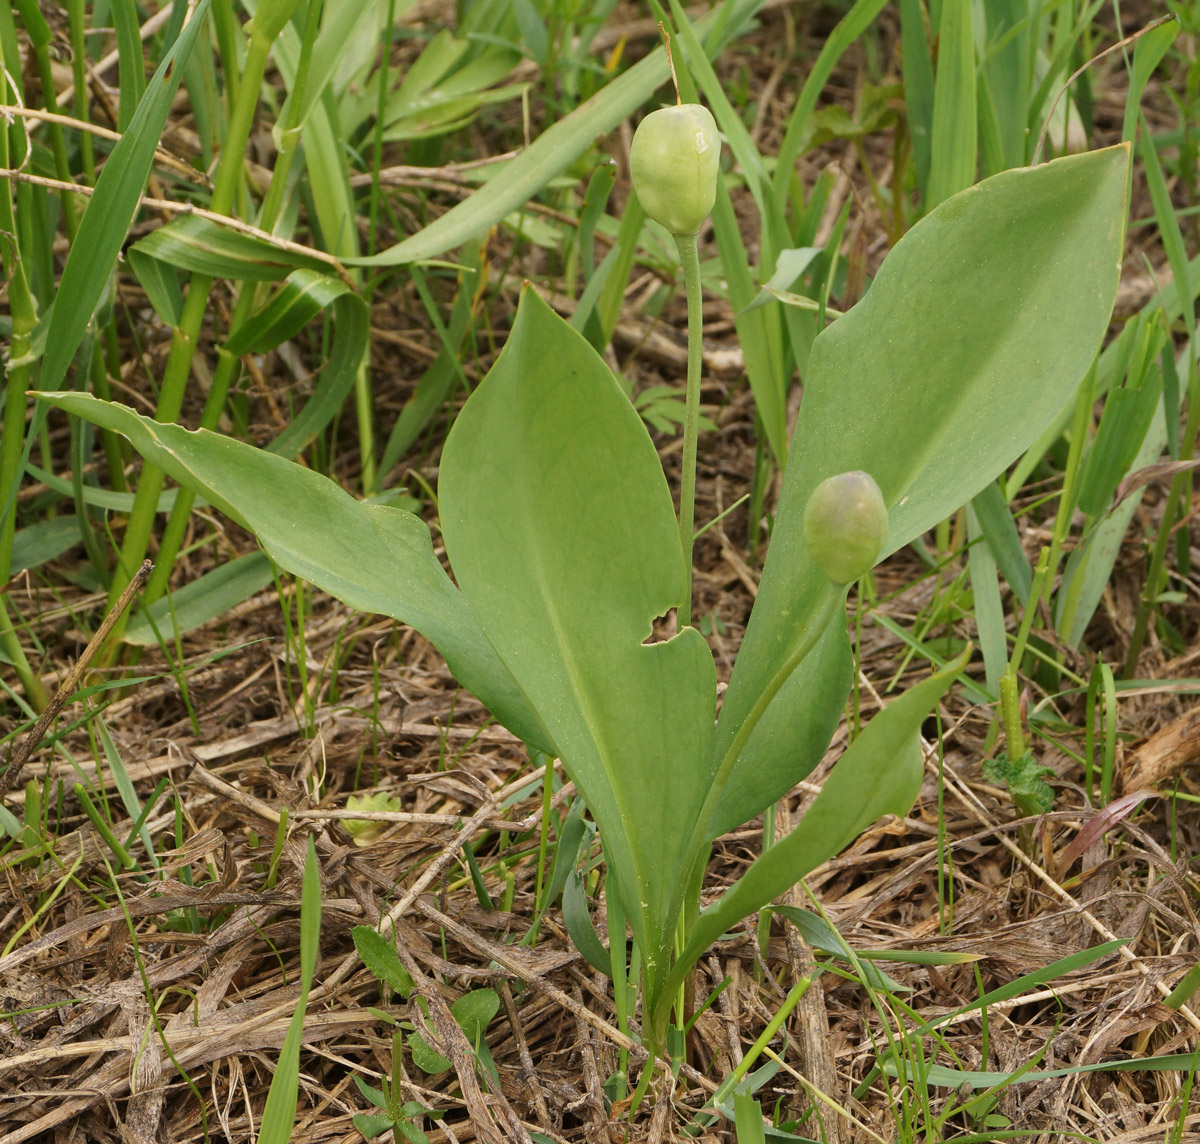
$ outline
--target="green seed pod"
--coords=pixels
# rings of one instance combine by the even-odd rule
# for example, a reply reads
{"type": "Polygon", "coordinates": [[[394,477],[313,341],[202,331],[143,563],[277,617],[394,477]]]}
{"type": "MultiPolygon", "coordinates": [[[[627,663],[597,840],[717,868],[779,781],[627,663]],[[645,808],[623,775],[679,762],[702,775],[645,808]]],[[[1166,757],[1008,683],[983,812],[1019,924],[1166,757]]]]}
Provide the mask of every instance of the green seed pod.
{"type": "Polygon", "coordinates": [[[720,151],[720,141],[713,115],[698,103],[661,108],[645,117],[635,132],[630,154],[631,174],[636,194],[647,215],[664,226],[674,235],[695,235],[714,206],[720,151]]]}
{"type": "Polygon", "coordinates": [[[869,571],[877,562],[887,538],[889,527],[888,514],[880,489],[870,474],[858,469],[827,478],[813,492],[806,507],[804,524],[805,538],[812,558],[825,574],[836,584],[851,583],[869,571]]]}

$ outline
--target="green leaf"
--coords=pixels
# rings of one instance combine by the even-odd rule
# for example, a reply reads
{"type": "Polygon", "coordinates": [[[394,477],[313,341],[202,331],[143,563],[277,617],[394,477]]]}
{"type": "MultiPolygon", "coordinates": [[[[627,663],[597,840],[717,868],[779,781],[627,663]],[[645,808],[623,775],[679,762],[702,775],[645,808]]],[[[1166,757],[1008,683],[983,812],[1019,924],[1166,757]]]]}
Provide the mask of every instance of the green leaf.
{"type": "Polygon", "coordinates": [[[300,0],[261,0],[250,23],[246,27],[246,31],[252,38],[263,40],[268,44],[273,43],[283,29],[289,22],[300,0]]]}
{"type": "Polygon", "coordinates": [[[1122,139],[1131,142],[1135,139],[1142,94],[1153,73],[1179,33],[1181,26],[1178,20],[1173,19],[1139,37],[1134,49],[1133,65],[1129,79],[1123,123],[1122,139]]]}
{"type": "MultiPolygon", "coordinates": [[[[85,484],[82,490],[82,498],[85,504],[125,514],[131,511],[136,495],[131,493],[122,493],[85,484]]],[[[71,479],[60,477],[32,463],[26,463],[25,472],[36,480],[45,484],[51,489],[67,497],[72,497],[74,491],[71,479]]],[[[166,514],[172,510],[177,496],[176,488],[161,492],[155,505],[155,513],[166,514]]],[[[80,533],[76,528],[76,537],[80,533]]]]}
{"type": "Polygon", "coordinates": [[[154,153],[161,136],[188,57],[206,17],[210,0],[200,0],[186,26],[155,72],[128,126],[103,168],[68,255],[59,285],[40,376],[42,383],[52,390],[62,382],[108,281],[135,214],[152,165],[154,153]]]}
{"type": "Polygon", "coordinates": [[[302,880],[300,930],[300,996],[281,1049],[263,1111],[259,1135],[260,1144],[289,1144],[293,1137],[299,1081],[299,1058],[304,1029],[304,1020],[320,942],[321,898],[320,874],[314,839],[310,834],[302,880]]]}
{"type": "MultiPolygon", "coordinates": [[[[353,44],[356,36],[369,35],[373,46],[377,50],[382,23],[379,0],[373,3],[335,4],[325,6],[321,14],[322,24],[312,50],[307,79],[304,85],[301,106],[296,123],[302,127],[345,61],[348,46],[353,44]],[[366,27],[359,27],[364,18],[371,21],[366,27]]],[[[292,121],[293,85],[289,78],[289,94],[276,116],[275,134],[278,139],[284,125],[292,121]]],[[[374,104],[377,99],[377,84],[371,84],[369,92],[363,92],[363,102],[374,104]]],[[[394,7],[395,18],[400,19],[404,5],[394,7]]],[[[347,138],[356,133],[351,125],[347,124],[347,138]]]]}
{"type": "Polygon", "coordinates": [[[919,738],[920,724],[966,665],[966,653],[954,662],[913,687],[877,714],[847,749],[826,779],[819,795],[793,831],[762,854],[718,901],[703,910],[676,964],[690,967],[710,944],[734,924],[783,893],[820,864],[836,854],[883,814],[906,815],[919,792],[923,775],[923,758],[919,738]]]}
{"type": "Polygon", "coordinates": [[[367,969],[382,983],[386,984],[407,1000],[415,987],[413,980],[401,963],[391,943],[375,927],[360,925],[352,928],[352,937],[356,950],[367,969]]]}
{"type": "Polygon", "coordinates": [[[308,269],[294,270],[265,305],[225,343],[224,350],[236,356],[268,351],[294,335],[325,308],[332,307],[335,334],[317,386],[299,414],[293,417],[285,430],[267,447],[270,452],[293,458],[320,433],[338,412],[366,355],[369,337],[369,312],[366,303],[343,281],[308,269]]]}
{"type": "Polygon", "coordinates": [[[135,270],[142,280],[144,266],[151,259],[177,269],[244,282],[277,281],[299,268],[328,272],[329,264],[323,260],[294,249],[285,249],[262,238],[246,234],[197,216],[184,215],[159,228],[132,246],[130,252],[135,270]]]}
{"type": "Polygon", "coordinates": [[[381,1135],[386,1131],[393,1128],[394,1121],[389,1114],[368,1114],[358,1113],[353,1115],[352,1120],[355,1128],[362,1134],[364,1138],[370,1140],[381,1135]]]}
{"type": "Polygon", "coordinates": [[[176,268],[168,263],[146,254],[135,244],[126,251],[126,259],[146,294],[158,318],[173,329],[181,323],[184,301],[179,274],[176,268]]]}
{"type": "Polygon", "coordinates": [[[602,943],[591,921],[583,888],[583,877],[576,870],[567,880],[563,893],[562,911],[564,924],[574,946],[593,968],[611,978],[613,974],[609,952],[602,943]]]}
{"type": "Polygon", "coordinates": [[[934,97],[934,75],[929,43],[926,38],[921,0],[900,0],[901,34],[905,104],[909,132],[912,142],[917,187],[922,194],[928,187],[931,158],[931,133],[934,97]]]}
{"type": "MultiPolygon", "coordinates": [[[[1015,1078],[1015,1083],[1029,1083],[1094,1072],[1121,1071],[1139,1072],[1158,1071],[1190,1072],[1196,1068],[1197,1056],[1192,1053],[1097,1062],[1049,1070],[1029,1071],[1015,1078]]],[[[921,1067],[921,1077],[924,1083],[936,1087],[959,1088],[968,1082],[975,1090],[1014,1082],[1013,1073],[962,1070],[934,1064],[921,1067]]],[[[911,1063],[904,1060],[901,1071],[907,1077],[912,1077],[911,1063]]],[[[897,1075],[895,1064],[890,1060],[882,1066],[891,1075],[897,1075]]]]}
{"type": "Polygon", "coordinates": [[[36,522],[15,532],[12,547],[11,575],[15,576],[20,572],[37,567],[56,558],[80,542],[80,530],[79,521],[72,513],[36,522]]]}
{"type": "Polygon", "coordinates": [[[1046,813],[1053,808],[1054,792],[1044,778],[1055,774],[1054,770],[1038,763],[1031,752],[1026,752],[1014,761],[1006,752],[1001,752],[994,757],[983,762],[984,777],[990,782],[1005,784],[1019,813],[1024,816],[1029,816],[1046,813]]]}
{"type": "Polygon", "coordinates": [[[653,976],[669,935],[663,933],[671,893],[684,876],[683,851],[704,797],[715,700],[715,670],[707,645],[696,629],[686,629],[668,642],[647,644],[654,619],[679,604],[685,572],[673,504],[656,451],[629,400],[596,352],[527,287],[508,342],[493,368],[458,416],[443,451],[440,473],[440,518],[451,564],[472,612],[558,745],[559,756],[584,796],[615,864],[624,904],[653,976]]]}
{"type": "MultiPolygon", "coordinates": [[[[362,1095],[374,1106],[383,1110],[387,1110],[387,1098],[381,1089],[371,1086],[356,1074],[352,1074],[352,1079],[362,1095]]],[[[389,1128],[392,1121],[389,1116],[388,1121],[389,1128]]]]}
{"type": "Polygon", "coordinates": [[[1030,40],[1036,26],[1026,0],[985,0],[984,9],[990,46],[983,66],[981,92],[986,93],[994,110],[1001,162],[995,169],[1017,167],[1025,161],[1028,132],[1028,122],[1034,54],[1030,49],[1030,40]]]}
{"type": "Polygon", "coordinates": [[[738,1144],[765,1144],[765,1136],[762,1109],[758,1101],[753,1095],[748,1082],[743,1082],[734,1088],[734,1102],[736,1133],[738,1144]]]}
{"type": "Polygon", "coordinates": [[[433,1049],[423,1035],[418,1032],[414,1032],[408,1036],[409,1047],[415,1065],[423,1071],[431,1075],[435,1075],[445,1072],[451,1068],[452,1062],[447,1058],[433,1049]]]}
{"type": "Polygon", "coordinates": [[[950,196],[967,188],[976,181],[976,153],[978,129],[976,103],[975,51],[973,21],[974,3],[970,0],[942,0],[931,136],[931,171],[926,197],[927,207],[934,207],[950,196]]]}
{"type": "Polygon", "coordinates": [[[1022,604],[1027,602],[1032,583],[1033,570],[1022,546],[1018,529],[999,486],[992,481],[971,502],[977,517],[981,530],[997,566],[1022,604]]]}
{"type": "Polygon", "coordinates": [[[490,988],[482,988],[465,993],[450,1006],[451,1012],[469,1042],[475,1047],[480,1044],[487,1026],[499,1010],[500,1002],[498,994],[490,988]]]}
{"type": "MultiPolygon", "coordinates": [[[[778,514],[758,596],[721,712],[713,752],[723,755],[759,694],[801,640],[804,626],[819,608],[828,581],[812,564],[803,537],[803,512],[813,488],[831,474],[862,468],[876,478],[890,511],[889,552],[915,539],[985,487],[1026,449],[1066,402],[1090,366],[1107,326],[1115,296],[1123,236],[1128,149],[1122,146],[995,176],[943,203],[909,232],[888,255],[865,299],[816,338],[778,514]]],[[[810,706],[813,674],[801,671],[782,689],[749,739],[730,780],[725,797],[736,803],[752,783],[768,804],[811,770],[824,751],[795,733],[796,711],[810,706]]],[[[845,640],[840,630],[824,637],[821,653],[829,641],[845,640]]],[[[820,696],[840,708],[846,694],[820,696]]]]}
{"type": "Polygon", "coordinates": [[[457,676],[504,723],[525,741],[555,754],[541,722],[486,639],[461,596],[438,562],[426,524],[399,508],[357,501],[331,480],[270,453],[205,430],[191,431],[153,421],[118,403],[106,403],[86,394],[37,394],[51,404],[127,436],[142,454],[178,482],[204,494],[211,504],[252,530],[275,563],[362,611],[382,613],[412,625],[438,647],[457,676]]]}

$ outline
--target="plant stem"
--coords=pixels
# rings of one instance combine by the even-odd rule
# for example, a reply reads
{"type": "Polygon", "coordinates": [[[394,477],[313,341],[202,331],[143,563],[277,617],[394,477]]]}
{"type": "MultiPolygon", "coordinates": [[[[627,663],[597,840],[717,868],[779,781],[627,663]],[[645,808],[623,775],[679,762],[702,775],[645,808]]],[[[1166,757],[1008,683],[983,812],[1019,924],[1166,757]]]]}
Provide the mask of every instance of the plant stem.
{"type": "MultiPolygon", "coordinates": [[[[303,100],[322,3],[316,0],[310,7],[298,68],[290,96],[288,120],[282,130],[271,179],[256,225],[263,230],[273,232],[282,208],[284,191],[299,143],[303,100]]],[[[143,594],[143,607],[161,597],[166,590],[172,565],[184,537],[195,497],[194,490],[181,487],[162,536],[156,567],[143,594]]],[[[241,360],[218,348],[218,359],[199,423],[199,428],[216,429],[229,392],[240,372],[241,360]]],[[[257,292],[255,282],[243,282],[231,314],[229,325],[230,334],[241,328],[253,313],[257,292]]]]}
{"type": "MultiPolygon", "coordinates": [[[[6,280],[12,327],[0,432],[0,585],[7,584],[10,574],[17,513],[16,491],[23,472],[26,426],[26,392],[30,384],[30,368],[27,362],[31,352],[31,337],[37,321],[37,311],[17,240],[17,222],[10,185],[0,189],[0,266],[6,280]]],[[[6,597],[0,595],[0,645],[13,666],[30,706],[40,714],[50,701],[36,672],[31,667],[11,620],[6,597]]],[[[0,164],[8,168],[25,157],[19,128],[0,124],[0,164]],[[17,142],[10,155],[10,130],[17,142]]],[[[0,78],[0,92],[7,100],[15,94],[6,78],[0,78]]]]}
{"type": "Polygon", "coordinates": [[[702,366],[702,292],[696,234],[674,235],[683,270],[688,314],[688,356],[679,520],[679,533],[685,568],[684,588],[678,612],[679,629],[692,626],[692,581],[695,495],[700,389],[702,366]]]}
{"type": "Polygon", "coordinates": [[[1010,667],[1010,671],[1006,672],[1000,679],[1000,704],[1006,739],[1006,748],[1009,759],[1015,763],[1025,754],[1025,743],[1019,708],[1019,686],[1016,674],[1010,667]]]}
{"type": "MultiPolygon", "coordinates": [[[[252,32],[226,138],[221,152],[210,209],[221,214],[229,214],[243,176],[244,157],[272,42],[252,32]]],[[[213,281],[209,275],[192,274],[180,322],[174,333],[155,414],[156,421],[172,423],[178,420],[213,281]]],[[[157,503],[165,476],[156,465],[144,464],[110,592],[109,607],[113,605],[140,564],[148,548],[157,503]]],[[[165,581],[174,552],[162,552],[159,563],[165,566],[156,579],[156,587],[165,581]]],[[[124,626],[123,618],[103,659],[109,663],[124,626]]]]}
{"type": "MultiPolygon", "coordinates": [[[[798,646],[777,670],[738,729],[713,778],[707,796],[696,819],[683,867],[687,881],[678,893],[668,916],[668,929],[673,927],[681,905],[678,897],[695,883],[695,869],[708,844],[708,826],[717,807],[734,766],[763,715],[801,662],[810,654],[825,632],[840,607],[844,609],[845,588],[827,581],[825,597],[813,622],[804,632],[798,646]]],[[[657,983],[657,995],[650,999],[651,1012],[645,1024],[649,1028],[655,1028],[653,1021],[660,1019],[659,1008],[671,999],[671,991],[676,988],[690,967],[674,965],[663,980],[657,983]]]]}

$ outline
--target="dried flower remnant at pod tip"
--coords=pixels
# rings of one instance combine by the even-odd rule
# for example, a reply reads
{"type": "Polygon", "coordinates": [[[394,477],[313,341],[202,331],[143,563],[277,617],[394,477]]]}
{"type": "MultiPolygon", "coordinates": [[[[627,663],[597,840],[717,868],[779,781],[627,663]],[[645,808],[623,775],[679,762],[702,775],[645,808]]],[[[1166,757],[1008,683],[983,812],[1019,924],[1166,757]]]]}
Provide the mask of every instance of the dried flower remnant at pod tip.
{"type": "Polygon", "coordinates": [[[636,130],[630,152],[631,174],[635,191],[646,214],[674,235],[695,235],[714,206],[720,154],[720,138],[715,121],[707,108],[697,104],[682,104],[659,109],[646,116],[636,130]]]}
{"type": "Polygon", "coordinates": [[[834,583],[845,584],[853,582],[870,570],[878,561],[888,535],[888,514],[880,489],[870,474],[856,469],[833,476],[821,482],[811,495],[805,510],[804,535],[810,554],[817,565],[834,583]]]}

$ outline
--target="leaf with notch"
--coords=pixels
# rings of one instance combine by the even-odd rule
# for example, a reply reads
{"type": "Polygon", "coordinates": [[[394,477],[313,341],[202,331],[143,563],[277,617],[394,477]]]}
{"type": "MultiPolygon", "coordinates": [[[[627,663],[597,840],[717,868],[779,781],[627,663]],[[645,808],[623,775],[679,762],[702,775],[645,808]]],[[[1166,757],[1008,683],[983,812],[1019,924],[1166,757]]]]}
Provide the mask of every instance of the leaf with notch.
{"type": "Polygon", "coordinates": [[[715,672],[709,648],[696,629],[686,629],[669,641],[647,644],[654,619],[680,603],[685,573],[673,503],[656,450],[632,405],[596,351],[528,287],[502,355],[455,420],[443,452],[439,488],[443,532],[452,567],[472,612],[554,739],[565,767],[585,798],[615,864],[623,902],[652,974],[665,963],[664,928],[673,888],[683,879],[684,848],[704,797],[715,700],[715,672]]]}

